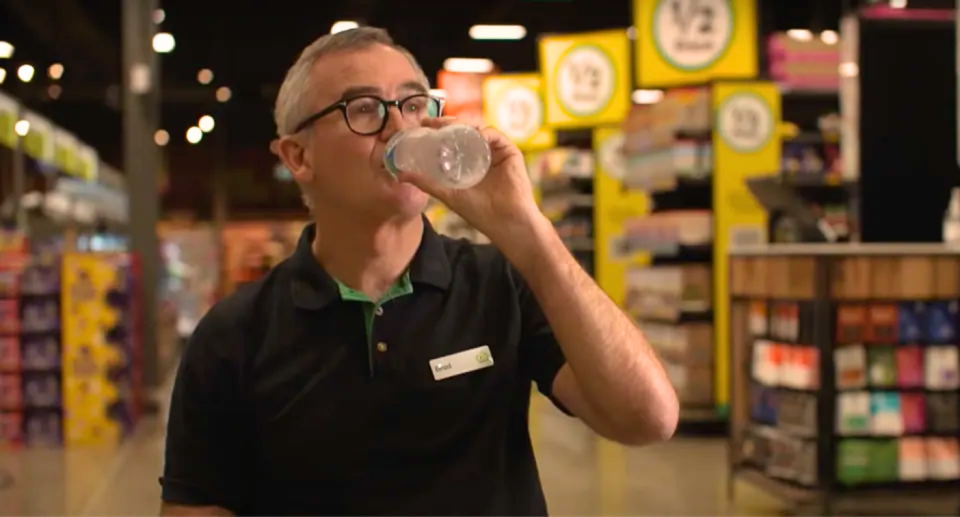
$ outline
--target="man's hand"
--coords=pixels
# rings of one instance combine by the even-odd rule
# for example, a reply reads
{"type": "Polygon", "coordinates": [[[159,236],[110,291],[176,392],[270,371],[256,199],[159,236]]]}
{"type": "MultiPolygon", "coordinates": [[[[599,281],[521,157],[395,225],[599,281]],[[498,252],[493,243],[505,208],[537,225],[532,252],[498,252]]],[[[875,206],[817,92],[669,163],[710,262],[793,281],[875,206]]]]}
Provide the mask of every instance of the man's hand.
{"type": "MultiPolygon", "coordinates": [[[[474,187],[467,189],[454,189],[445,187],[426,175],[414,172],[404,172],[397,175],[400,181],[409,182],[439,200],[491,240],[505,255],[521,256],[525,254],[520,248],[536,241],[535,232],[552,231],[552,227],[544,217],[535,202],[532,186],[521,151],[505,136],[495,128],[488,127],[479,129],[491,149],[491,167],[484,179],[474,187]]],[[[423,126],[437,129],[458,122],[452,117],[424,120],[423,126]]]]}

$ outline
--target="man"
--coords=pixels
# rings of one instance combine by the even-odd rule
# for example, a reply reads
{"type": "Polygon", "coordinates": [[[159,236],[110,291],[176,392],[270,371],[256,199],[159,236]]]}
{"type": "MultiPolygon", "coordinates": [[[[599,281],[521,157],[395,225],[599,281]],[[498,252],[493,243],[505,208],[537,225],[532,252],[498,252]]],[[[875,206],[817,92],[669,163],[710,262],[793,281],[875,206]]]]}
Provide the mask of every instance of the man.
{"type": "Polygon", "coordinates": [[[451,121],[437,118],[440,102],[428,96],[428,82],[413,57],[377,28],[362,28],[322,37],[306,49],[288,74],[277,98],[278,152],[300,186],[315,221],[304,230],[295,253],[264,278],[216,305],[200,323],[181,361],[169,419],[162,510],[163,515],[414,515],[546,515],[527,423],[531,381],[560,407],[606,437],[632,446],[668,439],[678,419],[678,400],[655,356],[637,329],[577,264],[535,204],[522,155],[504,136],[489,127],[482,130],[493,152],[492,167],[484,181],[470,190],[447,190],[415,172],[392,177],[381,164],[385,143],[398,131],[424,124],[436,128],[451,121]],[[438,236],[421,216],[431,194],[489,237],[494,246],[479,246],[438,236]]]}

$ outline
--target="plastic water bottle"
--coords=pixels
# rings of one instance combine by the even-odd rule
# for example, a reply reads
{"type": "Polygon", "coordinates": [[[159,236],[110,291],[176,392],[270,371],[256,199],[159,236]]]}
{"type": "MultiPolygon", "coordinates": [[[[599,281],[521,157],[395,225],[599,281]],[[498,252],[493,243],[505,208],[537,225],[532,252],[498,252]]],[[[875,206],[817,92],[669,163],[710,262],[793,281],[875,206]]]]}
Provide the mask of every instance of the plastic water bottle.
{"type": "Polygon", "coordinates": [[[449,188],[462,189],[473,187],[484,178],[491,165],[491,151],[486,141],[477,129],[467,125],[455,124],[436,129],[423,127],[400,132],[394,135],[385,147],[384,164],[387,170],[395,175],[400,171],[417,172],[429,175],[441,184],[449,188]]]}

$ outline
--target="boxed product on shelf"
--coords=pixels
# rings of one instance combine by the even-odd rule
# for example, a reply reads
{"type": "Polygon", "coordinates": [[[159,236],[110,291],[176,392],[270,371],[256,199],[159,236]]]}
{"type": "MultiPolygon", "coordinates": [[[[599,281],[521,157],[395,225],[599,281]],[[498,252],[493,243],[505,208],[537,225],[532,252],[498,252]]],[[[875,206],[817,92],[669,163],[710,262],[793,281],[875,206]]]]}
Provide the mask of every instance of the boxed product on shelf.
{"type": "Polygon", "coordinates": [[[687,323],[678,325],[642,322],[640,325],[648,342],[660,355],[663,360],[675,363],[700,365],[705,366],[713,364],[713,328],[711,323],[687,323]]]}
{"type": "Polygon", "coordinates": [[[714,380],[712,363],[707,365],[690,365],[673,363],[665,360],[663,365],[666,373],[677,393],[681,404],[709,407],[714,403],[714,395],[713,388],[714,380]]]}
{"type": "Polygon", "coordinates": [[[682,310],[702,311],[708,309],[712,304],[712,268],[708,265],[683,265],[679,266],[664,266],[639,268],[630,268],[627,279],[628,287],[640,292],[661,295],[682,310]]]}
{"type": "Polygon", "coordinates": [[[23,441],[23,416],[21,412],[16,412],[0,411],[0,446],[20,445],[23,441]]]}
{"type": "Polygon", "coordinates": [[[770,76],[781,85],[795,89],[822,90],[835,91],[839,89],[840,83],[839,67],[840,61],[840,52],[838,42],[814,37],[801,39],[794,37],[789,33],[779,32],[770,35],[767,41],[767,49],[770,76]]]}
{"type": "Polygon", "coordinates": [[[15,336],[0,336],[0,373],[16,373],[21,371],[22,363],[19,338],[15,336]]]}
{"type": "Polygon", "coordinates": [[[631,219],[624,222],[624,239],[632,250],[649,250],[655,252],[674,252],[683,246],[701,246],[711,243],[713,238],[713,214],[708,210],[685,210],[679,211],[664,212],[644,217],[631,219]]]}
{"type": "Polygon", "coordinates": [[[133,304],[134,275],[130,256],[122,254],[68,254],[63,257],[63,283],[72,287],[63,290],[63,373],[64,439],[67,444],[93,444],[114,442],[131,433],[136,416],[136,360],[138,354],[131,330],[137,318],[133,304]]]}
{"type": "Polygon", "coordinates": [[[732,346],[732,428],[740,431],[738,448],[756,451],[762,441],[765,461],[744,454],[737,465],[763,471],[771,484],[781,480],[803,485],[792,466],[801,443],[820,453],[812,453],[822,465],[833,464],[811,487],[828,497],[835,492],[856,493],[857,489],[874,490],[896,485],[953,490],[960,477],[960,339],[958,332],[960,289],[960,253],[939,246],[854,246],[769,247],[769,251],[734,251],[731,260],[732,346]],[[808,383],[807,368],[827,376],[808,383]],[[812,308],[803,324],[805,306],[812,308]],[[804,277],[810,283],[805,290],[800,282],[804,277]],[[798,341],[786,338],[795,334],[803,336],[798,341]],[[782,435],[800,442],[784,442],[782,435]]]}

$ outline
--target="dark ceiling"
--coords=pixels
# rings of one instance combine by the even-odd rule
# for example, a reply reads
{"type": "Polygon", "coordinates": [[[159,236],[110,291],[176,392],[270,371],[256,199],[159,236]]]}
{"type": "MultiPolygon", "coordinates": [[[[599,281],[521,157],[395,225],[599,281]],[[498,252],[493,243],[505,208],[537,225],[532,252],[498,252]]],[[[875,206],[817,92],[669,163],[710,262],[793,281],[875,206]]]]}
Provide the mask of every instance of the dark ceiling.
{"type": "MultiPolygon", "coordinates": [[[[162,57],[163,91],[208,95],[209,103],[171,99],[164,103],[162,126],[171,132],[171,154],[186,147],[182,134],[201,115],[215,108],[214,89],[222,84],[230,87],[234,94],[217,125],[227,124],[230,149],[252,148],[265,150],[274,130],[270,115],[274,92],[299,51],[312,40],[327,32],[335,20],[352,19],[387,28],[397,41],[411,49],[429,75],[435,76],[445,58],[454,56],[491,58],[505,71],[536,70],[536,33],[568,32],[629,26],[632,0],[501,0],[446,2],[423,0],[392,1],[382,0],[284,0],[244,2],[229,0],[162,0],[166,18],[160,27],[176,36],[176,51],[162,57]],[[521,42],[479,42],[468,39],[468,27],[477,23],[518,23],[527,26],[529,36],[521,42]],[[210,87],[197,84],[197,72],[204,67],[213,70],[216,79],[210,87]]],[[[11,77],[20,63],[31,62],[37,69],[36,80],[24,86],[12,77],[1,87],[27,100],[29,104],[98,149],[106,160],[118,166],[121,135],[116,86],[120,77],[120,0],[0,0],[0,38],[16,45],[16,53],[7,68],[11,77]],[[46,100],[46,67],[57,61],[65,65],[62,97],[56,101],[46,100]]],[[[763,31],[803,27],[822,29],[836,28],[840,12],[840,0],[761,0],[763,31]]]]}

